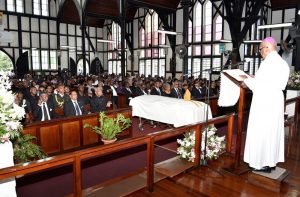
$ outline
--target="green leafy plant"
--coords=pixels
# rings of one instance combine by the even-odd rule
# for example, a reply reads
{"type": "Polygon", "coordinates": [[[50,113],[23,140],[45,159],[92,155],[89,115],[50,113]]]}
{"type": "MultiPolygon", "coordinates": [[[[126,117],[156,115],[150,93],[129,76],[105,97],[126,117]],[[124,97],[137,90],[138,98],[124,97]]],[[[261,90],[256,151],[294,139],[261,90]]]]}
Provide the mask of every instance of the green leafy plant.
{"type": "Polygon", "coordinates": [[[116,135],[120,133],[131,126],[131,122],[130,118],[125,118],[123,114],[117,114],[116,118],[110,118],[106,116],[104,112],[100,112],[99,115],[99,119],[100,127],[87,124],[84,125],[84,128],[90,128],[95,132],[101,135],[103,140],[111,140],[116,138],[116,135]]]}
{"type": "Polygon", "coordinates": [[[20,163],[27,162],[38,159],[42,159],[46,157],[46,154],[41,150],[39,146],[31,142],[36,139],[36,137],[29,135],[24,135],[20,134],[17,138],[16,136],[14,143],[13,141],[14,151],[14,158],[16,162],[16,163],[20,163]]]}

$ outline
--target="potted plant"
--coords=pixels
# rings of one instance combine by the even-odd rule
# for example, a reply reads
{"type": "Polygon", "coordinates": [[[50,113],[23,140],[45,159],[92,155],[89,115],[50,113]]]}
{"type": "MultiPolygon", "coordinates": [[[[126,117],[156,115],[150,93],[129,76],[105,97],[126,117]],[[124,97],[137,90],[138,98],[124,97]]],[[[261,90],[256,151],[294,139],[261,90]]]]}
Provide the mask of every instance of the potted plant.
{"type": "Polygon", "coordinates": [[[103,143],[106,144],[115,142],[117,140],[116,135],[120,133],[131,126],[131,122],[130,118],[125,118],[123,114],[116,114],[118,115],[114,118],[110,118],[106,116],[104,112],[100,112],[99,115],[99,119],[100,127],[87,124],[84,125],[84,128],[90,128],[95,132],[101,135],[103,143]]]}

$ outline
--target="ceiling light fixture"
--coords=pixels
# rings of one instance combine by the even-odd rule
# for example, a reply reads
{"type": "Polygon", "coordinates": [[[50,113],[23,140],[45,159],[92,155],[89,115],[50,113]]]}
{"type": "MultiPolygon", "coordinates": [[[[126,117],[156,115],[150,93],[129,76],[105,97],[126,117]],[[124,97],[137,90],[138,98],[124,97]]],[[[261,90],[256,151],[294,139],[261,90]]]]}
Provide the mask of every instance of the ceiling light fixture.
{"type": "Polygon", "coordinates": [[[97,42],[110,43],[114,43],[116,41],[111,40],[99,39],[98,38],[97,42]]]}
{"type": "Polygon", "coordinates": [[[261,40],[244,40],[243,43],[261,43],[263,41],[261,40]]]}
{"type": "Polygon", "coordinates": [[[59,47],[62,48],[71,49],[75,49],[77,48],[73,46],[63,45],[59,47]]]}
{"type": "Polygon", "coordinates": [[[231,40],[221,39],[220,38],[219,42],[224,43],[232,43],[232,41],[231,40]]]}
{"type": "Polygon", "coordinates": [[[159,45],[159,47],[164,48],[170,48],[170,46],[168,45],[159,45]]]}
{"type": "Polygon", "coordinates": [[[276,24],[264,25],[258,26],[258,29],[270,29],[275,28],[290,27],[294,25],[291,23],[279,23],[281,24],[276,24]]]}
{"type": "Polygon", "coordinates": [[[169,31],[163,30],[157,30],[158,33],[168,34],[173,35],[179,35],[183,33],[179,32],[169,31]]]}

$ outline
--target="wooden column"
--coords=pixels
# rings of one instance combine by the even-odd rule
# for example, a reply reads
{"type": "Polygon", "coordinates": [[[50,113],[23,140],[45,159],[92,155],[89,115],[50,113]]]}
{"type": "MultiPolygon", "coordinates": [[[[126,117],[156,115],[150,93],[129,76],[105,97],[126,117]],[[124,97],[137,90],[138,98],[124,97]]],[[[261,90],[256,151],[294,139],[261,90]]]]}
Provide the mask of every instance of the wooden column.
{"type": "Polygon", "coordinates": [[[236,142],[236,146],[235,161],[236,165],[238,165],[240,164],[241,150],[242,132],[243,126],[244,115],[245,101],[245,89],[241,87],[240,88],[240,94],[238,110],[238,120],[237,131],[236,142]]]}
{"type": "Polygon", "coordinates": [[[234,122],[234,117],[236,116],[231,116],[228,121],[227,129],[226,144],[226,151],[227,153],[231,153],[232,143],[233,130],[234,122]]]}
{"type": "Polygon", "coordinates": [[[120,13],[121,17],[120,18],[121,36],[121,70],[122,80],[124,80],[126,75],[125,70],[126,63],[124,62],[126,61],[125,56],[125,41],[126,25],[125,21],[126,15],[125,4],[125,0],[120,0],[120,13]]]}
{"type": "Polygon", "coordinates": [[[83,74],[86,75],[86,57],[85,42],[85,36],[86,38],[85,33],[86,27],[84,23],[84,21],[81,27],[82,41],[82,50],[83,66],[83,74]]]}
{"type": "Polygon", "coordinates": [[[155,137],[151,136],[147,144],[147,177],[147,188],[149,192],[153,192],[154,188],[154,138],[155,137]]]}
{"type": "MultiPolygon", "coordinates": [[[[296,44],[296,49],[295,66],[295,71],[300,71],[300,34],[299,36],[295,38],[296,44]]],[[[298,0],[296,12],[296,26],[298,27],[297,29],[297,33],[300,33],[300,15],[298,15],[298,11],[300,10],[300,1],[298,0]]]]}
{"type": "Polygon", "coordinates": [[[82,195],[81,177],[81,163],[80,156],[76,156],[75,160],[73,164],[73,172],[74,188],[74,196],[77,197],[81,197],[82,195]]]}
{"type": "MultiPolygon", "coordinates": [[[[189,8],[191,4],[191,1],[189,0],[182,0],[181,3],[181,4],[183,7],[183,31],[182,42],[185,47],[188,47],[188,32],[189,14],[189,8]]],[[[188,74],[188,53],[186,53],[183,58],[183,74],[188,74]]]]}
{"type": "Polygon", "coordinates": [[[201,155],[201,150],[202,134],[202,126],[198,125],[197,126],[195,132],[195,155],[194,166],[196,167],[200,165],[201,155]]]}

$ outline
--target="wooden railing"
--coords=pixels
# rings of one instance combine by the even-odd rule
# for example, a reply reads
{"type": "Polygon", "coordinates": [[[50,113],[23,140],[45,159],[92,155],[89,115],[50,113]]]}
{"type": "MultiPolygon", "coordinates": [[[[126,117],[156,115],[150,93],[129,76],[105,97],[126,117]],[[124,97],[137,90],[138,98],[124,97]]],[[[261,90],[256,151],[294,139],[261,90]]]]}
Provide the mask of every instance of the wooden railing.
{"type": "MultiPolygon", "coordinates": [[[[88,123],[95,126],[99,126],[98,117],[99,119],[99,113],[95,113],[91,114],[86,114],[81,116],[77,116],[65,118],[56,119],[48,121],[32,123],[24,126],[22,133],[25,134],[29,134],[36,137],[35,143],[41,147],[46,154],[51,155],[55,155],[89,146],[92,146],[101,143],[99,135],[94,132],[89,128],[83,128],[84,124],[88,123]]],[[[125,108],[127,109],[122,109],[106,111],[106,115],[109,117],[115,117],[118,113],[122,113],[126,117],[131,118],[131,108],[125,108]]],[[[120,139],[128,137],[132,137],[132,126],[117,136],[120,139]]]]}
{"type": "Polygon", "coordinates": [[[285,120],[285,127],[288,127],[288,136],[287,141],[288,139],[288,145],[286,149],[286,155],[288,156],[295,155],[297,150],[296,149],[295,141],[297,134],[298,136],[298,131],[299,107],[299,101],[300,97],[294,97],[296,98],[287,99],[285,102],[285,110],[287,106],[288,105],[295,104],[294,111],[294,116],[288,117],[285,120]]]}
{"type": "Polygon", "coordinates": [[[85,160],[128,149],[142,145],[147,145],[147,188],[149,191],[153,191],[154,181],[154,142],[180,135],[191,130],[195,130],[196,134],[195,151],[196,158],[194,164],[197,167],[200,163],[201,153],[200,149],[201,145],[201,129],[207,124],[215,124],[227,122],[228,125],[227,134],[226,152],[231,153],[232,141],[232,136],[234,120],[234,114],[232,114],[209,120],[207,123],[203,122],[178,128],[166,130],[149,134],[145,136],[122,140],[112,144],[94,147],[69,153],[62,155],[51,157],[33,162],[27,163],[24,165],[21,164],[3,169],[0,169],[0,180],[6,179],[17,176],[40,171],[43,170],[68,164],[73,166],[73,174],[74,196],[78,197],[82,196],[82,171],[81,164],[83,160],[85,160]]]}
{"type": "Polygon", "coordinates": [[[296,130],[297,128],[298,120],[299,116],[298,118],[299,110],[299,103],[300,97],[294,97],[296,98],[287,99],[285,102],[285,108],[286,110],[286,106],[291,104],[295,103],[294,114],[294,116],[292,118],[295,124],[296,129],[295,127],[296,130]]]}

